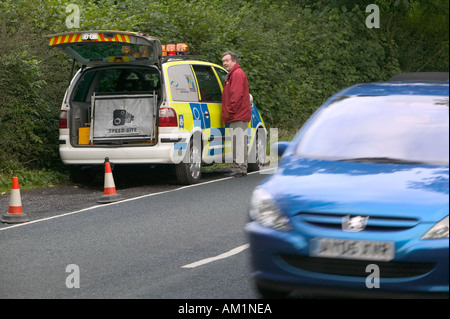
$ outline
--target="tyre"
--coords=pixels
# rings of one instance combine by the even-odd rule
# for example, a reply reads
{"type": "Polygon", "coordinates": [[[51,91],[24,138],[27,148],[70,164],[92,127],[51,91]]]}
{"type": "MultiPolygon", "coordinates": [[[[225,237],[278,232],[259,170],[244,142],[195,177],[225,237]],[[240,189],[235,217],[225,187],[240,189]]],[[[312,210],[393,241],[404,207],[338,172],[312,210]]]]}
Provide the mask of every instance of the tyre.
{"type": "Polygon", "coordinates": [[[176,165],[175,170],[177,180],[180,184],[187,185],[194,184],[200,181],[201,177],[202,169],[202,155],[201,138],[197,138],[197,134],[190,141],[188,146],[187,153],[184,158],[182,162],[176,165]]]}
{"type": "Polygon", "coordinates": [[[256,140],[253,147],[249,157],[248,172],[258,171],[265,165],[266,157],[267,143],[267,139],[264,128],[257,129],[256,140]]]}

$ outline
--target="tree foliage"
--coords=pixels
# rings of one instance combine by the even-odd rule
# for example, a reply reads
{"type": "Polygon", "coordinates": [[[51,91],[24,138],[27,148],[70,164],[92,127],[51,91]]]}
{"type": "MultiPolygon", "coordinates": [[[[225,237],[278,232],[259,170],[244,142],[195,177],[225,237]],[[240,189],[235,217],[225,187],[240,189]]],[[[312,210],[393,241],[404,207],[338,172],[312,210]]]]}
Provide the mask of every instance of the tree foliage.
{"type": "Polygon", "coordinates": [[[382,81],[399,72],[426,71],[448,71],[448,17],[449,7],[448,0],[376,0],[380,10],[380,28],[368,28],[365,24],[368,13],[364,11],[371,0],[124,0],[3,0],[0,7],[0,170],[13,160],[44,167],[59,160],[57,149],[57,126],[58,112],[68,81],[70,61],[56,50],[47,47],[44,35],[74,30],[68,28],[66,21],[71,13],[68,9],[69,3],[79,6],[80,26],[76,30],[120,30],[139,31],[159,37],[163,43],[175,42],[187,42],[194,54],[206,56],[220,65],[222,52],[232,50],[238,53],[241,65],[248,75],[251,92],[268,126],[296,130],[326,98],[340,89],[359,82],[382,81]]]}

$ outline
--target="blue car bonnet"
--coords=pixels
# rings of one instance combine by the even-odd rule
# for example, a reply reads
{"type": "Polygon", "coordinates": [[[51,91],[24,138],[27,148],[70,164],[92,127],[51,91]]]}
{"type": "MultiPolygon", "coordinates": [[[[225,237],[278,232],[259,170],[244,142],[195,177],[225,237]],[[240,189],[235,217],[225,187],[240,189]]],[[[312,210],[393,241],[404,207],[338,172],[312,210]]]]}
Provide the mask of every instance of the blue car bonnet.
{"type": "Polygon", "coordinates": [[[435,222],[448,215],[449,193],[448,189],[449,177],[448,166],[441,166],[345,162],[318,160],[301,158],[291,155],[284,159],[278,171],[261,186],[271,192],[277,204],[287,215],[292,216],[300,212],[319,212],[358,214],[364,214],[376,216],[392,216],[416,218],[424,222],[435,222]]]}

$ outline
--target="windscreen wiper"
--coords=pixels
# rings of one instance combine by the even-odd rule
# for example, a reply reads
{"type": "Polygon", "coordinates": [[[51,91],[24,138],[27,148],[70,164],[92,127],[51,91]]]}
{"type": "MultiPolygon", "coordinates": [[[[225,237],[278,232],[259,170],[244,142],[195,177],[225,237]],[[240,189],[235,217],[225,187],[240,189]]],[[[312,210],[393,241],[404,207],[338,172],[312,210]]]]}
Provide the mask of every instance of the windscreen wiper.
{"type": "Polygon", "coordinates": [[[404,164],[425,164],[425,163],[421,161],[400,159],[388,157],[361,157],[357,158],[342,159],[339,161],[349,161],[375,163],[385,163],[404,164]]]}

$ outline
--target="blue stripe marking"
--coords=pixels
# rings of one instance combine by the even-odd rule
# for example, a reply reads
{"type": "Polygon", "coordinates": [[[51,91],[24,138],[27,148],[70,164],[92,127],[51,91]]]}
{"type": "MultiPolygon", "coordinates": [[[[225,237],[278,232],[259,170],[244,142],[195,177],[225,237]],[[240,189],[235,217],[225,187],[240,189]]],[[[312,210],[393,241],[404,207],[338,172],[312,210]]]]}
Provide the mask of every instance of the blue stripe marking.
{"type": "Polygon", "coordinates": [[[210,119],[210,117],[205,118],[203,114],[206,112],[209,113],[208,107],[207,104],[203,103],[202,104],[198,103],[189,103],[193,117],[194,127],[200,127],[202,130],[211,128],[210,119]]]}
{"type": "Polygon", "coordinates": [[[200,105],[199,103],[190,103],[190,106],[193,118],[194,127],[201,127],[201,129],[204,129],[205,128],[203,120],[203,117],[200,105]]]}
{"type": "Polygon", "coordinates": [[[201,109],[202,116],[205,126],[206,129],[211,128],[210,120],[210,116],[206,117],[203,115],[206,113],[210,114],[209,113],[209,112],[207,104],[203,103],[200,105],[201,109]]]}
{"type": "Polygon", "coordinates": [[[254,104],[253,104],[251,108],[252,113],[251,126],[252,128],[256,128],[258,124],[262,122],[261,118],[254,104]]]}
{"type": "Polygon", "coordinates": [[[177,142],[175,143],[174,144],[174,150],[185,150],[187,147],[187,143],[185,142],[177,142]]]}

